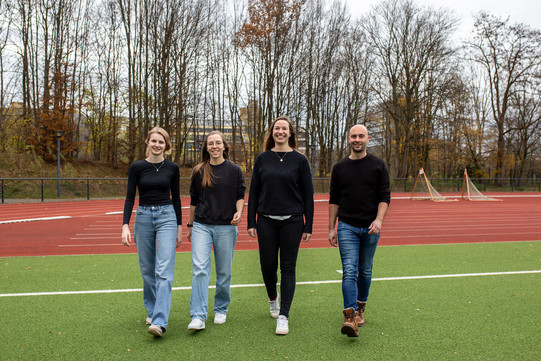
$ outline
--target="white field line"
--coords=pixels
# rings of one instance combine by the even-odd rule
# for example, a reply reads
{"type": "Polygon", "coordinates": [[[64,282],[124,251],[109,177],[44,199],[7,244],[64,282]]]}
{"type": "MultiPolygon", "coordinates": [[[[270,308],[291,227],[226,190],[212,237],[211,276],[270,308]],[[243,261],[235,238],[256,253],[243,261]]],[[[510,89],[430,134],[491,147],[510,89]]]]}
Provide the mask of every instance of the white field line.
{"type": "MultiPolygon", "coordinates": [[[[461,277],[511,275],[526,274],[534,274],[541,273],[541,270],[532,270],[528,271],[493,272],[483,273],[473,273],[457,274],[437,275],[415,276],[395,277],[373,278],[372,281],[385,281],[408,280],[447,278],[454,278],[461,277]]],[[[124,289],[102,290],[70,291],[42,292],[20,293],[16,293],[0,294],[0,297],[16,297],[29,296],[70,295],[93,294],[127,293],[134,292],[142,292],[141,288],[135,289],[124,289]]],[[[326,280],[322,281],[311,281],[297,282],[297,285],[305,285],[332,284],[341,283],[341,280],[326,280]]],[[[233,288],[243,288],[264,287],[264,284],[239,284],[230,286],[233,288]]],[[[191,287],[186,286],[184,287],[173,287],[173,290],[191,290],[191,287]]],[[[209,286],[209,288],[215,288],[215,286],[209,286]]]]}

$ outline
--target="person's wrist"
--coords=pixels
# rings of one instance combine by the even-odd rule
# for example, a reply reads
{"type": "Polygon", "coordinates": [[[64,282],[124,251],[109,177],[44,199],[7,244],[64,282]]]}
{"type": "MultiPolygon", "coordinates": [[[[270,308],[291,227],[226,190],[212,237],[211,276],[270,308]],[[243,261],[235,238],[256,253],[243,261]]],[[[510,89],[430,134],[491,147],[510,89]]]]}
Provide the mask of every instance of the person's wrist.
{"type": "Polygon", "coordinates": [[[185,225],[189,228],[193,227],[193,223],[188,222],[188,223],[185,225]]]}

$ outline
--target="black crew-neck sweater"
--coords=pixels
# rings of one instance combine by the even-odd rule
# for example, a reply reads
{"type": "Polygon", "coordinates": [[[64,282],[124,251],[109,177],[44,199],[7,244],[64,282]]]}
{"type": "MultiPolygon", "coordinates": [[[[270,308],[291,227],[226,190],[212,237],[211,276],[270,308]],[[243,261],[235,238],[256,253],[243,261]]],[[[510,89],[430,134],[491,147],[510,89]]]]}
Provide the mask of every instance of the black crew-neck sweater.
{"type": "Polygon", "coordinates": [[[196,175],[190,186],[190,205],[195,207],[195,216],[194,221],[205,224],[216,225],[230,225],[236,210],[236,202],[240,199],[244,199],[245,191],[244,177],[239,166],[226,159],[224,162],[218,165],[210,165],[214,176],[214,182],[212,187],[202,187],[202,173],[196,175]]]}
{"type": "Polygon", "coordinates": [[[256,227],[256,214],[283,216],[290,215],[304,215],[305,221],[303,233],[312,233],[314,207],[312,178],[309,164],[305,156],[297,151],[287,152],[276,152],[269,150],[258,155],[255,162],[250,187],[248,206],[248,229],[256,227]]]}
{"type": "Polygon", "coordinates": [[[177,164],[169,160],[165,159],[163,165],[160,163],[151,163],[145,160],[136,161],[132,163],[129,169],[127,191],[123,215],[123,224],[129,224],[135,200],[136,190],[139,192],[139,206],[154,206],[172,204],[175,210],[178,225],[182,225],[179,182],[180,178],[180,172],[177,164]]]}
{"type": "Polygon", "coordinates": [[[353,226],[361,228],[368,227],[376,219],[378,208],[380,202],[390,203],[390,183],[387,168],[382,160],[368,153],[364,158],[355,160],[346,157],[335,164],[332,171],[329,203],[339,205],[338,216],[340,220],[353,226]]]}

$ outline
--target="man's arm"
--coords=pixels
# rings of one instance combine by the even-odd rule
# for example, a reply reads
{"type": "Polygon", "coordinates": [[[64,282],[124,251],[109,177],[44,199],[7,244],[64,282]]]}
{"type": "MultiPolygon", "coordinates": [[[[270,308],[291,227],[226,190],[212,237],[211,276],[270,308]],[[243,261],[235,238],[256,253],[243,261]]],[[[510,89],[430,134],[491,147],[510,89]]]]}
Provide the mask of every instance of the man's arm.
{"type": "Polygon", "coordinates": [[[389,206],[389,204],[385,202],[380,202],[378,205],[378,210],[376,218],[371,224],[369,227],[369,234],[376,234],[380,233],[383,221],[389,206]]]}
{"type": "Polygon", "coordinates": [[[338,211],[339,207],[338,205],[329,203],[329,233],[328,237],[329,241],[332,246],[337,247],[338,245],[338,239],[336,231],[336,221],[338,217],[338,211]]]}

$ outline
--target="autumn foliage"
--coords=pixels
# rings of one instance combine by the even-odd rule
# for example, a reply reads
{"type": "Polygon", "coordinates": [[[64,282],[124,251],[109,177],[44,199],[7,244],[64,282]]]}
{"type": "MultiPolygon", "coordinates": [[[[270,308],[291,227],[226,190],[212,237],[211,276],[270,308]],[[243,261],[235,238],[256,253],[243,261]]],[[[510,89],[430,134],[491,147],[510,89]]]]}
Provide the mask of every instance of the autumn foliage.
{"type": "Polygon", "coordinates": [[[80,142],[75,141],[75,137],[74,106],[68,100],[69,85],[64,76],[60,72],[56,72],[53,76],[52,83],[55,84],[52,98],[44,97],[42,108],[37,111],[37,116],[34,124],[30,125],[30,130],[27,142],[34,150],[36,154],[42,156],[45,161],[52,161],[56,160],[57,154],[57,131],[62,131],[61,144],[61,154],[65,155],[70,154],[75,151],[80,147],[80,142]]]}
{"type": "Polygon", "coordinates": [[[287,0],[283,1],[277,0],[250,0],[248,10],[249,16],[248,21],[244,23],[236,35],[236,45],[245,48],[250,45],[254,45],[262,51],[269,51],[269,41],[274,38],[278,38],[288,33],[294,21],[300,16],[301,8],[306,0],[287,0]]]}

